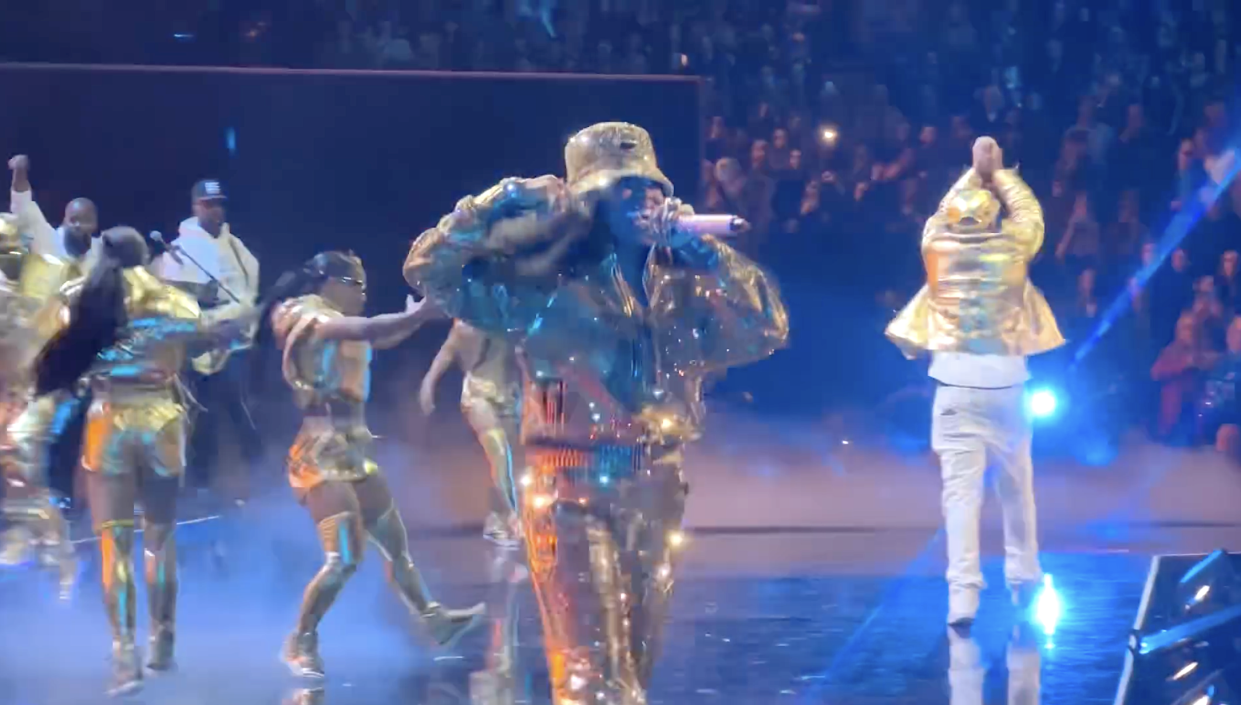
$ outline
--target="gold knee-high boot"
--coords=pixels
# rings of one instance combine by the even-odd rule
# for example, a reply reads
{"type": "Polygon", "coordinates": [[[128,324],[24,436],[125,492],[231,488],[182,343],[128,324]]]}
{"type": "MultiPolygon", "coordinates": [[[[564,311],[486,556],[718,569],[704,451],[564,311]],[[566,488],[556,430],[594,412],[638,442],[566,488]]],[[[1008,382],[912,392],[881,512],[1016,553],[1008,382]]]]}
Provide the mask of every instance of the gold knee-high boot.
{"type": "Polygon", "coordinates": [[[112,691],[117,693],[132,690],[140,685],[142,675],[135,643],[135,608],[136,604],[133,556],[134,528],[130,522],[110,522],[100,527],[100,538],[103,592],[106,610],[112,631],[113,641],[114,677],[112,691]]]}
{"type": "Polygon", "coordinates": [[[331,516],[318,523],[318,530],[325,557],[324,564],[305,590],[295,632],[288,638],[283,657],[294,674],[305,677],[322,677],[326,671],[318,650],[317,627],[349,579],[356,571],[364,553],[364,534],[359,515],[349,512],[331,516]]]}
{"type": "Polygon", "coordinates": [[[144,553],[144,563],[150,623],[150,640],[147,667],[157,672],[171,669],[174,661],[176,604],[178,587],[176,556],[175,529],[174,525],[146,523],[143,537],[144,553]]]}
{"type": "Polygon", "coordinates": [[[383,513],[369,530],[370,536],[385,559],[389,580],[407,607],[422,620],[433,640],[440,646],[450,646],[479,621],[485,610],[484,605],[480,603],[466,610],[451,610],[434,601],[409,553],[407,533],[401,517],[395,506],[383,513]]]}

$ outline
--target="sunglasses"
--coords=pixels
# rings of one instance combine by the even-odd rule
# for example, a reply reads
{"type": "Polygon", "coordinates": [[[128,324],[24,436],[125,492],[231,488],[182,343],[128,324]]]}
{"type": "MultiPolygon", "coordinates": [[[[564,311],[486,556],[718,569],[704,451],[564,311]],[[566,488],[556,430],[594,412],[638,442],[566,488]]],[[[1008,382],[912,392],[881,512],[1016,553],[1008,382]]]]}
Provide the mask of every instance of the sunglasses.
{"type": "Polygon", "coordinates": [[[365,292],[366,288],[366,283],[364,280],[351,277],[344,276],[342,277],[335,277],[338,281],[346,285],[360,289],[365,292]]]}

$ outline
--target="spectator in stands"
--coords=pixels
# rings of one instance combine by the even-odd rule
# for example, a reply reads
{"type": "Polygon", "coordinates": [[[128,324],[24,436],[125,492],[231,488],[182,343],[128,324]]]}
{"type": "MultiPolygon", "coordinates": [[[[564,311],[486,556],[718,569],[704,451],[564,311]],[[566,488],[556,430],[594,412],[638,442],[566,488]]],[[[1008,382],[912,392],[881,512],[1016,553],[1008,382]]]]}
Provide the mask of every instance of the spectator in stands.
{"type": "Polygon", "coordinates": [[[1150,289],[1152,326],[1156,343],[1162,346],[1172,337],[1175,324],[1181,314],[1193,304],[1193,282],[1188,255],[1183,249],[1177,248],[1170,256],[1168,266],[1157,273],[1150,282],[1150,289]]]}
{"type": "Polygon", "coordinates": [[[1226,251],[1221,255],[1215,281],[1215,289],[1224,309],[1226,315],[1230,319],[1238,313],[1238,304],[1241,304],[1241,278],[1238,271],[1239,252],[1233,248],[1226,251]]]}
{"type": "Polygon", "coordinates": [[[1203,420],[1203,431],[1205,438],[1214,443],[1217,450],[1235,459],[1241,458],[1241,409],[1238,405],[1238,384],[1241,380],[1241,317],[1234,317],[1227,328],[1226,350],[1209,370],[1200,409],[1203,420]]]}
{"type": "Polygon", "coordinates": [[[1212,368],[1213,358],[1200,342],[1198,330],[1193,315],[1185,314],[1177,321],[1175,338],[1161,353],[1151,369],[1151,378],[1160,384],[1160,409],[1157,425],[1157,436],[1164,440],[1184,442],[1189,439],[1187,423],[1198,391],[1202,371],[1212,368]]]}
{"type": "Polygon", "coordinates": [[[1073,272],[1078,272],[1085,267],[1098,265],[1101,253],[1101,237],[1099,225],[1095,217],[1089,193],[1085,191],[1081,191],[1076,194],[1073,208],[1064,235],[1056,246],[1055,255],[1059,262],[1073,272]]]}

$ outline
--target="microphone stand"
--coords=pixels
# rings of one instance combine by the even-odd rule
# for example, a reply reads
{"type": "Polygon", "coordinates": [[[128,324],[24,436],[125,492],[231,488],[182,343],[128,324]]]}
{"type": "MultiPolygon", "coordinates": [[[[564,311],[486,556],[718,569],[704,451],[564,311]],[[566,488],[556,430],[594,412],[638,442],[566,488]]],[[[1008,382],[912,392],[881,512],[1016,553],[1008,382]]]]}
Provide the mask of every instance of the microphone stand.
{"type": "Polygon", "coordinates": [[[216,277],[209,272],[204,266],[182,248],[173,243],[163,243],[167,249],[175,258],[184,258],[188,260],[212,283],[216,285],[218,289],[226,294],[235,303],[241,303],[241,300],[216,277]]]}
{"type": "MultiPolygon", "coordinates": [[[[235,303],[241,303],[240,299],[216,277],[212,274],[199,262],[182,248],[171,242],[165,242],[162,236],[157,240],[165,246],[167,250],[173,257],[174,261],[183,257],[191,262],[210,282],[215,284],[219,290],[224,292],[235,303]]],[[[240,397],[240,405],[251,428],[257,430],[257,427],[249,410],[244,387],[239,389],[240,397]]]]}

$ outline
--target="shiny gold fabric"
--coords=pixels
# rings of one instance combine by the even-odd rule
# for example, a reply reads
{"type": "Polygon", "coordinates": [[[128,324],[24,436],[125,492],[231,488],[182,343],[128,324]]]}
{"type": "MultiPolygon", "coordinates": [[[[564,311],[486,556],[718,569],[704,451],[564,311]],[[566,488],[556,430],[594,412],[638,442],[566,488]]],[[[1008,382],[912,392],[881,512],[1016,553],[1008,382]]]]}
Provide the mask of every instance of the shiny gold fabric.
{"type": "Polygon", "coordinates": [[[309,489],[325,481],[354,481],[379,472],[379,468],[372,456],[374,437],[363,420],[347,416],[315,417],[307,416],[287,455],[287,467],[291,488],[302,490],[309,489]]]}
{"type": "Polygon", "coordinates": [[[761,268],[717,239],[705,237],[675,251],[655,247],[647,258],[642,297],[622,278],[617,254],[611,252],[598,261],[574,265],[573,276],[525,277],[516,275],[510,259],[497,243],[490,243],[486,225],[495,214],[515,205],[550,218],[575,206],[538,185],[529,190],[524,180],[506,180],[480,197],[463,199],[456,210],[416,240],[405,262],[405,280],[441,305],[452,316],[519,346],[524,375],[522,437],[524,444],[679,443],[697,438],[701,421],[700,385],[703,375],[764,358],[787,343],[788,319],[776,284],[761,268]]]}
{"type": "Polygon", "coordinates": [[[278,345],[282,348],[282,374],[294,392],[296,401],[306,414],[302,427],[289,452],[287,464],[291,486],[298,489],[308,489],[326,480],[348,481],[359,480],[379,470],[372,457],[373,437],[365,422],[364,405],[369,397],[372,348],[367,342],[322,340],[315,335],[315,326],[344,315],[316,294],[286,301],[272,313],[272,323],[278,345]]]}
{"type": "Polygon", "coordinates": [[[648,252],[639,283],[623,275],[618,244],[593,218],[586,194],[632,175],[671,187],[657,170],[646,133],[602,124],[586,130],[566,150],[569,184],[547,177],[505,180],[481,195],[462,199],[455,210],[415,241],[405,262],[405,280],[454,317],[516,346],[523,375],[521,436],[532,475],[521,483],[522,520],[531,572],[540,604],[555,704],[642,705],[672,587],[672,550],[678,540],[686,490],[680,471],[681,446],[699,437],[703,419],[702,382],[705,375],[766,357],[787,343],[788,319],[776,284],[760,267],[715,238],[705,236],[677,248],[655,247],[648,252]],[[541,250],[530,254],[522,249],[527,239],[541,250]],[[563,259],[549,259],[542,253],[560,250],[563,259]]]}
{"type": "Polygon", "coordinates": [[[150,472],[159,477],[178,478],[184,473],[185,460],[186,409],[170,390],[121,395],[98,394],[88,410],[82,450],[82,465],[85,470],[106,475],[119,475],[138,472],[150,472]]]}
{"type": "Polygon", "coordinates": [[[19,279],[21,267],[27,251],[22,241],[19,225],[19,217],[11,213],[0,213],[0,271],[3,275],[3,279],[11,282],[19,279]]]}
{"type": "Polygon", "coordinates": [[[370,381],[371,346],[363,341],[338,341],[317,339],[314,328],[322,322],[344,316],[318,295],[309,295],[283,302],[272,314],[272,323],[278,345],[283,349],[282,372],[285,380],[293,389],[299,406],[306,411],[325,405],[357,406],[365,403],[369,397],[370,381]]]}
{"type": "Polygon", "coordinates": [[[106,611],[113,637],[114,645],[133,647],[136,627],[136,586],[133,556],[135,530],[132,525],[114,524],[100,528],[100,546],[103,590],[106,611]]]}
{"type": "Polygon", "coordinates": [[[598,447],[590,450],[530,449],[530,479],[523,495],[523,516],[532,582],[540,605],[554,704],[603,703],[614,705],[644,705],[654,660],[658,655],[665,615],[672,592],[675,555],[684,538],[680,532],[687,487],[682,477],[680,451],[650,447],[598,447]]]}
{"type": "Polygon", "coordinates": [[[568,184],[573,193],[582,193],[606,189],[622,178],[631,177],[643,178],[657,183],[663,188],[665,195],[672,196],[674,186],[658,167],[654,148],[648,132],[639,126],[627,123],[611,122],[595,124],[576,133],[567,143],[565,151],[568,184]]]}
{"type": "Polygon", "coordinates": [[[101,353],[93,365],[89,376],[97,398],[100,393],[107,397],[114,389],[118,395],[144,389],[170,391],[173,387],[191,349],[210,340],[211,329],[201,318],[198,304],[182,291],[157,279],[143,268],[135,267],[123,271],[125,290],[124,304],[129,324],[117,344],[101,353]]]}
{"type": "Polygon", "coordinates": [[[975,192],[984,186],[979,176],[971,169],[952,187],[938,210],[928,221],[921,241],[928,282],[888,326],[885,334],[911,358],[922,352],[957,352],[1025,356],[1043,353],[1065,343],[1051,310],[1041,292],[1028,280],[1027,267],[1042,246],[1044,234],[1042,211],[1032,192],[1014,170],[1001,170],[993,176],[993,186],[1009,215],[998,228],[953,227],[951,221],[963,222],[965,208],[973,214],[970,218],[986,218],[990,207],[975,192]]]}
{"type": "Polygon", "coordinates": [[[0,449],[0,466],[5,483],[3,514],[13,528],[6,536],[3,562],[22,563],[31,549],[39,548],[43,554],[39,559],[58,567],[62,598],[68,599],[77,575],[77,560],[69,539],[69,527],[49,488],[50,445],[63,431],[64,427],[79,405],[79,399],[69,394],[48,395],[31,400],[28,391],[5,407],[21,410],[6,426],[5,442],[0,449]]]}
{"type": "Polygon", "coordinates": [[[0,283],[0,382],[6,397],[3,441],[0,445],[0,466],[6,486],[2,510],[11,527],[5,536],[0,562],[11,563],[25,562],[33,553],[38,561],[58,567],[62,598],[69,598],[77,572],[76,556],[68,540],[68,525],[48,486],[49,447],[76,409],[77,399],[65,393],[36,399],[33,394],[32,365],[38,351],[68,320],[62,292],[84,271],[78,263],[16,249],[10,237],[3,236],[0,246],[5,252],[5,275],[15,272],[14,278],[0,283]]]}
{"type": "Polygon", "coordinates": [[[325,556],[325,563],[306,588],[298,618],[296,635],[312,635],[348,580],[356,571],[364,555],[366,536],[359,514],[343,513],[323,519],[317,527],[320,540],[325,556]]]}
{"type": "Polygon", "coordinates": [[[462,412],[484,450],[490,467],[494,490],[497,498],[493,510],[507,522],[516,516],[517,508],[517,495],[514,480],[514,468],[520,466],[513,446],[519,442],[519,387],[515,381],[507,384],[500,384],[468,372],[464,380],[461,402],[462,412]]]}

